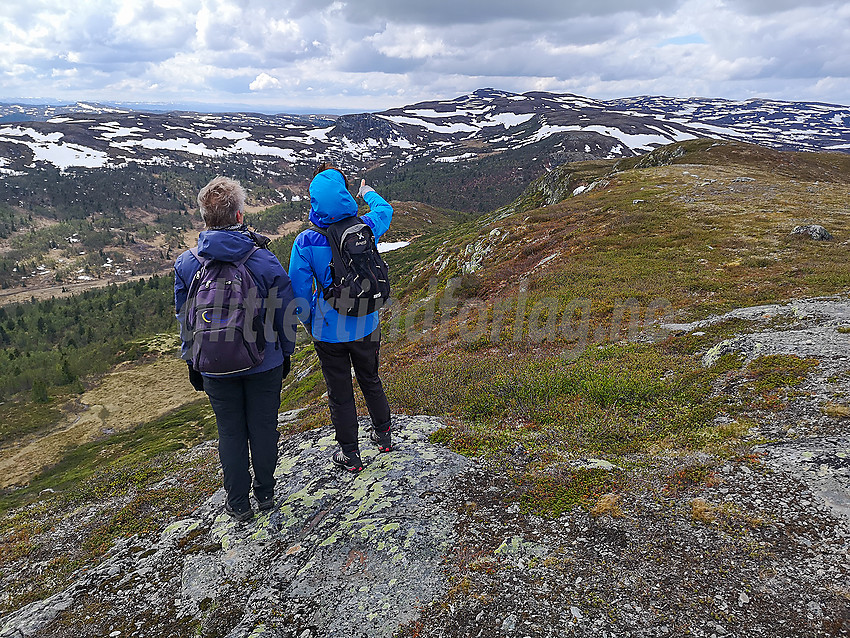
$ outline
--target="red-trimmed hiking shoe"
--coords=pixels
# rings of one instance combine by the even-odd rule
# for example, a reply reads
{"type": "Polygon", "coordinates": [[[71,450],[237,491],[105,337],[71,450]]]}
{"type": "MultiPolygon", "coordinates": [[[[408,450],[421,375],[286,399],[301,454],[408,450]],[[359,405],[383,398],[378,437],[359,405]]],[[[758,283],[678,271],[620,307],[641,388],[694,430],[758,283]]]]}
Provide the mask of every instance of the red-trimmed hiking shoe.
{"type": "Polygon", "coordinates": [[[375,444],[380,452],[390,452],[392,449],[392,445],[390,429],[389,427],[386,431],[380,432],[373,429],[370,433],[370,441],[375,444]]]}
{"type": "Polygon", "coordinates": [[[358,450],[353,451],[347,454],[340,449],[333,454],[332,460],[334,464],[350,472],[360,472],[363,468],[363,464],[358,450]]]}

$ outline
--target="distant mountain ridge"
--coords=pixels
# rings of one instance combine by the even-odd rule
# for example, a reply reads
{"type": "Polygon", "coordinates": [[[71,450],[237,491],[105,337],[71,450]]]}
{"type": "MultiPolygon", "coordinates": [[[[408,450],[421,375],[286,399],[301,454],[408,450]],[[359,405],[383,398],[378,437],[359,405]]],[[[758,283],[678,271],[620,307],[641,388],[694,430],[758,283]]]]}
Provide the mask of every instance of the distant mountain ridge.
{"type": "Polygon", "coordinates": [[[0,123],[19,122],[44,121],[62,114],[73,113],[103,114],[108,113],[126,113],[126,109],[93,102],[78,102],[71,104],[34,104],[27,102],[14,102],[10,103],[0,103],[0,123]]]}
{"type": "Polygon", "coordinates": [[[492,89],[482,89],[452,100],[428,101],[379,112],[337,116],[241,113],[143,112],[84,102],[65,106],[0,104],[0,174],[22,174],[45,165],[60,168],[117,168],[131,163],[159,165],[218,162],[233,157],[250,160],[260,174],[297,175],[298,169],[327,159],[358,170],[399,167],[411,162],[454,163],[522,151],[551,164],[588,159],[631,157],[673,142],[702,137],[740,140],[785,150],[850,152],[850,107],[810,102],[786,102],[758,99],[735,101],[719,99],[645,96],[602,101],[569,94],[537,92],[518,94],[492,89]]]}

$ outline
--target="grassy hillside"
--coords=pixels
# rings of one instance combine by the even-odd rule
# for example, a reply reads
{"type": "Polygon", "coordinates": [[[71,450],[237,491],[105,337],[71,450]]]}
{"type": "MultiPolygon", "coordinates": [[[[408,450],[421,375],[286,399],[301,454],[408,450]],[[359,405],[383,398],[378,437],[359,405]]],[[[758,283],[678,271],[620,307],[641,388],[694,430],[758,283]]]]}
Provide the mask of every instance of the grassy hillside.
{"type": "Polygon", "coordinates": [[[668,147],[644,158],[648,162],[666,153],[678,155],[675,164],[630,169],[623,161],[615,168],[604,164],[568,165],[534,183],[516,204],[424,240],[394,256],[398,290],[403,298],[423,297],[433,277],[441,284],[459,276],[464,294],[488,301],[516,296],[522,281],[527,283],[529,304],[544,297],[557,298],[561,308],[569,301],[584,298],[592,300],[595,315],[606,316],[618,299],[633,298],[644,305],[659,297],[667,299],[676,318],[687,319],[730,308],[803,295],[832,294],[850,288],[847,264],[850,158],[842,154],[809,154],[781,153],[743,144],[696,141],[668,147]],[[790,236],[795,225],[821,223],[835,235],[832,242],[813,242],[790,236]],[[558,179],[567,183],[556,203],[538,209],[530,206],[551,194],[558,179]],[[570,193],[578,187],[588,188],[574,197],[570,193]]]}

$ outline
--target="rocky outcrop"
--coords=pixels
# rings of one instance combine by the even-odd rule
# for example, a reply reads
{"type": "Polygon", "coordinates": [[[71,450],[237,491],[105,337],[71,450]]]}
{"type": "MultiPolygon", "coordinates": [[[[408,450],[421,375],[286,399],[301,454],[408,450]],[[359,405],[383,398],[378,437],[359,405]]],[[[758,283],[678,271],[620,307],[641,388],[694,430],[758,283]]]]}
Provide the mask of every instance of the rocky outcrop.
{"type": "Polygon", "coordinates": [[[2,638],[34,636],[79,636],[80,627],[96,632],[85,635],[163,637],[201,635],[238,638],[266,636],[392,636],[398,625],[418,616],[418,602],[430,600],[446,589],[440,562],[453,542],[455,515],[451,509],[439,506],[451,480],[470,465],[470,460],[428,442],[427,436],[442,423],[431,417],[395,417],[394,421],[395,451],[379,455],[369,443],[366,427],[361,447],[367,468],[356,476],[333,468],[329,457],[336,444],[328,428],[290,438],[282,444],[274,510],[247,524],[236,523],[222,511],[224,494],[221,490],[192,515],[165,528],[156,543],[133,537],[118,542],[101,565],[80,577],[68,590],[22,609],[0,622],[2,638]]]}
{"type": "Polygon", "coordinates": [[[498,244],[503,242],[508,237],[507,233],[495,227],[485,236],[465,246],[464,250],[457,259],[459,269],[464,274],[470,274],[475,272],[483,267],[486,259],[492,254],[498,244]]]}
{"type": "Polygon", "coordinates": [[[746,364],[759,356],[774,355],[791,355],[817,361],[817,373],[808,376],[796,390],[798,396],[774,423],[775,434],[782,437],[756,449],[775,469],[789,474],[805,483],[837,514],[850,518],[850,439],[845,428],[837,427],[843,413],[839,410],[833,415],[827,407],[837,400],[847,401],[847,372],[850,367],[850,337],[846,327],[850,322],[850,300],[844,297],[796,300],[785,304],[773,304],[739,309],[679,328],[691,331],[732,320],[753,322],[753,330],[719,342],[702,356],[704,366],[714,365],[724,354],[738,354],[746,364]]]}
{"type": "Polygon", "coordinates": [[[797,226],[793,229],[791,234],[794,236],[800,236],[807,237],[819,241],[828,241],[833,239],[833,235],[821,225],[813,224],[811,225],[797,226]]]}

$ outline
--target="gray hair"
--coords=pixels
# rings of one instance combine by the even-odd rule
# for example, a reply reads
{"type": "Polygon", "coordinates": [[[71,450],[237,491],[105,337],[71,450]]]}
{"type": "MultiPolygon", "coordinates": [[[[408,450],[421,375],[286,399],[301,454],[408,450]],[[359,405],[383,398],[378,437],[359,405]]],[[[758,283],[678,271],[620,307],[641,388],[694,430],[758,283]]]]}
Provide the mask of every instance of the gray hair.
{"type": "Polygon", "coordinates": [[[227,227],[237,222],[236,216],[239,211],[243,211],[246,197],[245,191],[238,181],[228,178],[219,176],[214,178],[205,186],[201,190],[198,195],[198,203],[200,207],[201,214],[207,228],[211,229],[227,227]]]}

